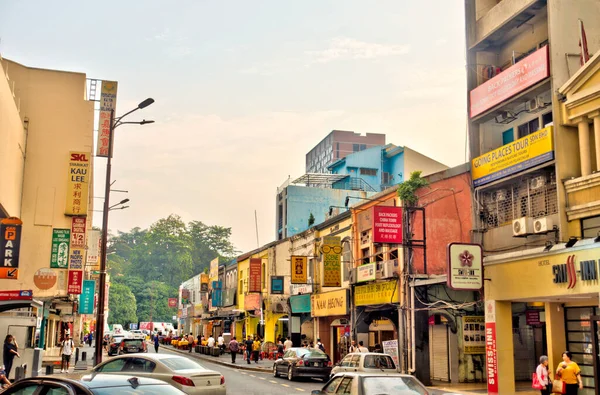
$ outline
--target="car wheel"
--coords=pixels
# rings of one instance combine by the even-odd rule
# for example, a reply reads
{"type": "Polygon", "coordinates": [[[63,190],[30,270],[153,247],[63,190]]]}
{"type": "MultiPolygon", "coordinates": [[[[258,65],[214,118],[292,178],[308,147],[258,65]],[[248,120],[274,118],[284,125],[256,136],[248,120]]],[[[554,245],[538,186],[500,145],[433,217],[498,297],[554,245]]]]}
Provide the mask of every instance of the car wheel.
{"type": "Polygon", "coordinates": [[[289,381],[293,381],[294,379],[293,369],[292,366],[289,366],[288,371],[287,377],[289,381]]]}
{"type": "Polygon", "coordinates": [[[274,364],[273,367],[273,377],[278,377],[279,375],[277,371],[277,365],[274,364]]]}

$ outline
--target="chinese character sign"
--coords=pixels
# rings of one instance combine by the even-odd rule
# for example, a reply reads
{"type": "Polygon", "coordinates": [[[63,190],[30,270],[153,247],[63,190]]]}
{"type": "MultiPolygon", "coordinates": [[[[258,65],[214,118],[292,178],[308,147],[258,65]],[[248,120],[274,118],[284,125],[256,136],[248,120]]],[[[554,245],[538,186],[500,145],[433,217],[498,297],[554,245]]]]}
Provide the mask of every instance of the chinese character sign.
{"type": "Polygon", "coordinates": [[[88,199],[90,175],[90,161],[91,153],[87,152],[70,152],[69,157],[67,193],[65,215],[74,216],[86,216],[88,209],[88,199]]]}
{"type": "Polygon", "coordinates": [[[87,259],[87,263],[93,266],[99,263],[100,242],[101,238],[100,231],[95,229],[89,230],[87,244],[88,242],[87,259]]]}
{"type": "Polygon", "coordinates": [[[83,270],[68,270],[68,283],[67,294],[82,294],[83,270]]]}
{"type": "Polygon", "coordinates": [[[291,284],[307,284],[307,256],[291,256],[291,284]]]}
{"type": "Polygon", "coordinates": [[[261,293],[262,268],[262,259],[258,258],[251,258],[249,265],[249,288],[248,292],[256,292],[261,293]]]}
{"type": "Polygon", "coordinates": [[[86,239],[85,237],[86,233],[86,217],[72,217],[71,236],[71,247],[85,247],[85,243],[86,239]]]}
{"type": "Polygon", "coordinates": [[[328,236],[323,238],[323,244],[321,247],[321,251],[323,254],[323,264],[324,270],[323,287],[337,287],[341,286],[341,256],[342,250],[340,237],[332,237],[328,236]]]}
{"type": "Polygon", "coordinates": [[[70,241],[70,229],[52,229],[52,240],[51,257],[50,268],[61,268],[65,269],[68,268],[69,257],[70,241]]]}
{"type": "Polygon", "coordinates": [[[116,107],[117,82],[109,81],[103,81],[101,90],[98,135],[96,155],[99,157],[108,157],[109,153],[109,146],[111,130],[111,111],[114,111],[116,107]]]}
{"type": "Polygon", "coordinates": [[[403,240],[403,231],[402,220],[403,212],[401,207],[375,206],[373,214],[373,242],[378,243],[388,243],[401,244],[403,240]]]}
{"type": "Polygon", "coordinates": [[[79,313],[82,314],[93,314],[94,310],[95,280],[84,280],[83,285],[82,292],[80,296],[79,313]]]}

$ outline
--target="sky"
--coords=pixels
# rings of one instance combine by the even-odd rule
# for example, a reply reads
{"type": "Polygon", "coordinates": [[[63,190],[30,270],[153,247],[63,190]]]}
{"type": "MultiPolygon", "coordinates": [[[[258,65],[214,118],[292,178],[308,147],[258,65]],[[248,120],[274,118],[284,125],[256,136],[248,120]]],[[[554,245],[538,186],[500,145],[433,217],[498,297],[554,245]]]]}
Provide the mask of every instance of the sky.
{"type": "MultiPolygon", "coordinates": [[[[114,188],[129,192],[111,194],[111,204],[129,197],[129,209],[111,212],[109,228],[113,233],[137,227],[146,228],[159,219],[174,213],[187,222],[193,220],[232,228],[232,241],[240,252],[256,248],[255,213],[256,209],[260,245],[275,240],[275,200],[277,187],[287,180],[305,174],[305,154],[333,129],[386,134],[386,142],[409,147],[452,167],[465,162],[466,98],[463,0],[403,0],[359,1],[355,0],[251,1],[130,1],[0,0],[0,54],[27,66],[82,72],[89,78],[119,81],[117,115],[130,110],[147,97],[155,98],[155,104],[132,115],[130,120],[153,119],[154,125],[125,125],[116,130],[113,165],[114,188]]],[[[102,197],[106,159],[98,158],[95,170],[95,196],[102,197]]],[[[94,213],[94,225],[101,226],[101,213],[94,213]]],[[[97,209],[101,209],[102,199],[95,199],[97,209]]]]}

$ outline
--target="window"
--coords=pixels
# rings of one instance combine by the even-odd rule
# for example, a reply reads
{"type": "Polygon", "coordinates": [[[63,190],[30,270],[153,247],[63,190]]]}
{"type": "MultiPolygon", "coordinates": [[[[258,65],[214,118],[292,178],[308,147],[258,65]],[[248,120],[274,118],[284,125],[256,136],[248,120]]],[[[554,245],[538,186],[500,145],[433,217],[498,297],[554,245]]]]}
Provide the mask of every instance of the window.
{"type": "Polygon", "coordinates": [[[383,376],[381,377],[365,377],[363,380],[363,393],[370,394],[397,394],[406,393],[424,395],[428,393],[425,387],[424,387],[413,377],[391,376],[383,376]]]}
{"type": "Polygon", "coordinates": [[[553,123],[553,116],[552,112],[548,112],[550,113],[543,114],[542,117],[542,123],[543,127],[545,127],[552,123],[553,123]]]}
{"type": "Polygon", "coordinates": [[[353,378],[351,377],[344,377],[336,392],[335,391],[336,394],[347,395],[351,395],[353,378]]]}
{"type": "Polygon", "coordinates": [[[376,176],[377,174],[377,169],[364,168],[360,168],[360,173],[361,175],[376,176]]]}
{"type": "Polygon", "coordinates": [[[139,372],[152,373],[157,365],[153,362],[142,358],[130,358],[123,370],[125,372],[139,372]]]}
{"type": "Polygon", "coordinates": [[[600,235],[600,215],[595,217],[587,218],[581,220],[582,232],[583,238],[594,238],[600,235]]]}
{"type": "Polygon", "coordinates": [[[353,267],[354,263],[352,257],[352,252],[349,238],[347,238],[342,241],[343,249],[342,254],[342,258],[343,262],[342,262],[344,270],[343,271],[343,281],[349,281],[349,273],[353,267]]]}
{"type": "Polygon", "coordinates": [[[353,144],[353,152],[359,152],[360,150],[360,145],[358,144],[353,144]]]}
{"type": "Polygon", "coordinates": [[[199,364],[185,357],[181,357],[177,356],[177,357],[161,359],[160,362],[167,366],[170,370],[176,371],[190,369],[203,369],[199,364]]]}
{"type": "Polygon", "coordinates": [[[396,368],[394,363],[391,357],[387,355],[365,355],[364,368],[385,369],[391,369],[395,370],[396,368]]]}
{"type": "Polygon", "coordinates": [[[360,365],[360,360],[361,356],[359,355],[352,355],[352,358],[349,366],[352,367],[359,367],[360,365]]]}
{"type": "Polygon", "coordinates": [[[336,159],[339,159],[340,158],[339,151],[339,143],[340,142],[336,143],[336,159]]]}
{"type": "Polygon", "coordinates": [[[344,367],[348,367],[352,366],[351,363],[353,355],[347,355],[342,361],[340,365],[340,366],[344,367]]]}
{"type": "Polygon", "coordinates": [[[523,124],[518,126],[518,132],[519,138],[525,137],[526,136],[540,129],[539,126],[539,118],[535,118],[523,124]]]}
{"type": "Polygon", "coordinates": [[[21,395],[31,395],[35,393],[38,388],[43,386],[36,384],[27,384],[22,387],[21,387],[17,385],[18,389],[15,390],[15,387],[12,387],[13,391],[12,390],[12,394],[21,395]]]}
{"type": "Polygon", "coordinates": [[[370,252],[368,247],[361,250],[361,252],[362,256],[363,264],[370,263],[370,252]]]}
{"type": "Polygon", "coordinates": [[[336,388],[342,380],[343,377],[339,377],[335,378],[331,381],[325,387],[322,391],[327,394],[331,394],[335,393],[335,390],[336,388]]]}
{"type": "Polygon", "coordinates": [[[96,370],[97,372],[108,373],[117,372],[121,372],[126,363],[130,358],[118,358],[120,359],[115,359],[110,361],[103,365],[99,366],[96,370]]]}
{"type": "Polygon", "coordinates": [[[514,142],[514,135],[513,128],[510,128],[502,133],[502,144],[505,145],[511,143],[513,140],[514,142]]]}

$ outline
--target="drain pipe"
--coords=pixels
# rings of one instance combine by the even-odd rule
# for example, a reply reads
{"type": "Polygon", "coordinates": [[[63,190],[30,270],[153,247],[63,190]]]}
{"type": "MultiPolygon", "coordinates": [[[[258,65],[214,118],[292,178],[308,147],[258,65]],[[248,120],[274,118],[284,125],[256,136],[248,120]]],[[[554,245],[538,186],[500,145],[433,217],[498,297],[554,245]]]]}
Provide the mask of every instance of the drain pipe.
{"type": "Polygon", "coordinates": [[[411,329],[410,333],[411,351],[410,349],[411,355],[409,373],[412,374],[416,371],[416,345],[415,314],[415,285],[414,282],[411,286],[411,308],[410,321],[411,329]]]}

